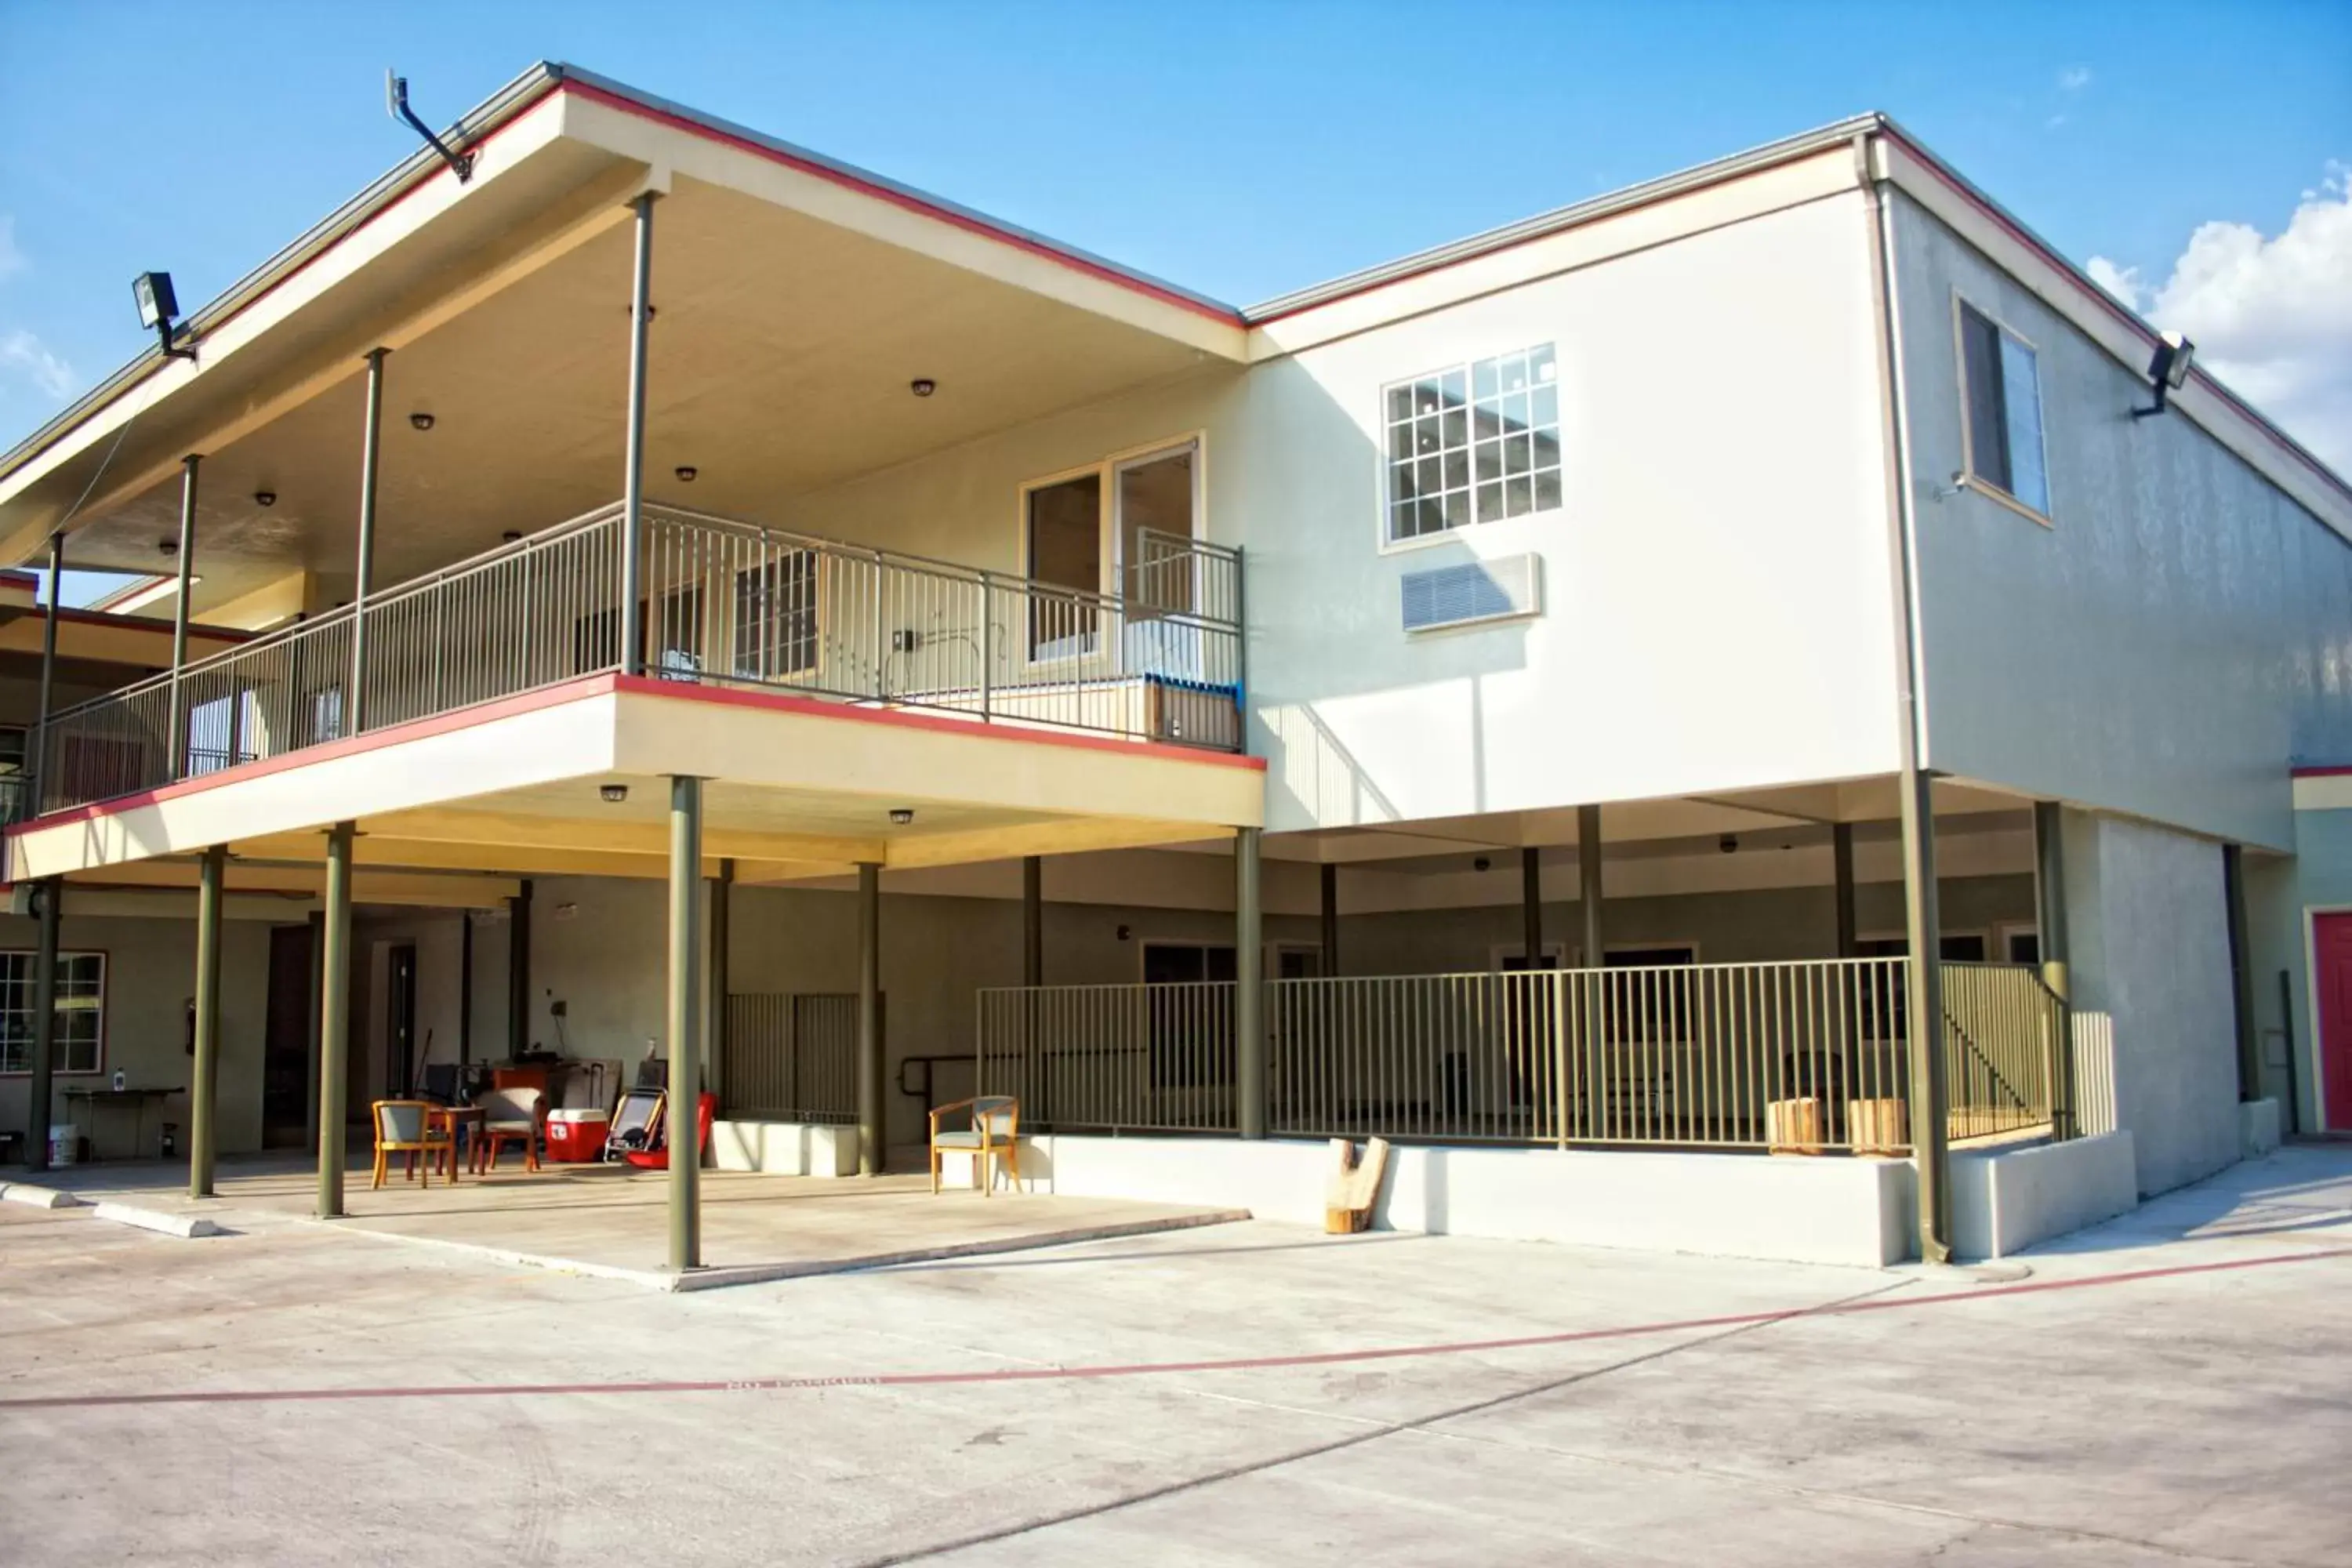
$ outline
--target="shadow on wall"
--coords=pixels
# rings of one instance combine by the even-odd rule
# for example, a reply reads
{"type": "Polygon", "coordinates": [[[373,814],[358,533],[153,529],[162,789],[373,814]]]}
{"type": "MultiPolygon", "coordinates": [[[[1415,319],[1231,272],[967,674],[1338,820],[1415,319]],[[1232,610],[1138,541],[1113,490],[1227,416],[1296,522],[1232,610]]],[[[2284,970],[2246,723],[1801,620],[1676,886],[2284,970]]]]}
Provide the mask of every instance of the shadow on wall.
{"type": "MultiPolygon", "coordinates": [[[[1254,626],[1249,657],[1252,749],[1268,760],[1269,814],[1290,825],[1378,822],[1421,813],[1394,798],[1369,749],[1386,743],[1425,767],[1433,744],[1473,772],[1483,801],[1486,741],[1479,711],[1480,678],[1528,668],[1528,625],[1520,620],[1410,635],[1404,629],[1405,579],[1477,566],[1495,546],[1473,528],[1406,551],[1384,552],[1391,487],[1436,481],[1439,508],[1449,482],[1466,482],[1473,454],[1446,448],[1470,428],[1471,408],[1443,407],[1391,434],[1381,408],[1344,406],[1305,364],[1287,360],[1258,368],[1245,393],[1245,408],[1269,437],[1244,454],[1252,512],[1246,538],[1252,601],[1285,606],[1279,620],[1254,626]],[[1395,468],[1387,447],[1391,438],[1423,445],[1423,425],[1433,431],[1434,455],[1395,468]],[[1391,698],[1362,712],[1360,731],[1350,734],[1352,698],[1391,698]],[[1446,733],[1413,733],[1415,711],[1423,710],[1446,733]],[[1470,701],[1446,695],[1468,683],[1470,701]]],[[[1451,580],[1468,605],[1495,588],[1456,576],[1451,580]]]]}

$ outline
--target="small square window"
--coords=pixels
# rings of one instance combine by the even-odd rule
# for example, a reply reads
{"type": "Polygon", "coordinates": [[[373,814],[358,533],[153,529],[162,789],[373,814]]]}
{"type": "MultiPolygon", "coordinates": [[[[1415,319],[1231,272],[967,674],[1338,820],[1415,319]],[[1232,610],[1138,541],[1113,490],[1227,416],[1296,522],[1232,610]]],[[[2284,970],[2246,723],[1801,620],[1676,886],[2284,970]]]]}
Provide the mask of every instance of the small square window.
{"type": "Polygon", "coordinates": [[[1963,300],[1958,305],[1967,470],[1970,478],[2006,494],[2045,517],[2050,508],[2037,356],[2031,344],[1963,300]]]}

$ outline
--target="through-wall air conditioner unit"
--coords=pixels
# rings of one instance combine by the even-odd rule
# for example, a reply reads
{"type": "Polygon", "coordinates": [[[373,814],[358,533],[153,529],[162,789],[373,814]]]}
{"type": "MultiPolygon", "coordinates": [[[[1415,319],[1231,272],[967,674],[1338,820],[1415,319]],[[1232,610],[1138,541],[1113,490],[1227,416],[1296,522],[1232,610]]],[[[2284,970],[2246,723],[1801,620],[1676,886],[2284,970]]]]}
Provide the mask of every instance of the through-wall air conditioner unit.
{"type": "Polygon", "coordinates": [[[1541,611],[1539,557],[1532,552],[1405,574],[1402,580],[1402,628],[1406,633],[1418,633],[1538,615],[1541,611]]]}

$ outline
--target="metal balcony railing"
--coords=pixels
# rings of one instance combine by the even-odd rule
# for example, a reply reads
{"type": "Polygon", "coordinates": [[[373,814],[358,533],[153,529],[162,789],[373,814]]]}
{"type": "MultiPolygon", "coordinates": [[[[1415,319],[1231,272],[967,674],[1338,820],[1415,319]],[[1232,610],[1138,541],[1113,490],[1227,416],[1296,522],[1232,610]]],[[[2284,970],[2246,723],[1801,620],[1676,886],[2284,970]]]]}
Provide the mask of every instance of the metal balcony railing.
{"type": "MultiPolygon", "coordinates": [[[[1440,1142],[1735,1148],[1843,1148],[1889,1153],[1908,1148],[1907,958],[1267,981],[1265,1007],[1269,1130],[1278,1136],[1378,1136],[1440,1142]]],[[[1021,1097],[1024,1125],[1060,1131],[1234,1131],[1238,1055],[1234,982],[990,989],[980,993],[977,1065],[981,1092],[1021,1097]]],[[[2030,966],[1944,964],[1949,1137],[1960,1140],[2050,1124],[2053,1053],[2065,1008],[2030,966]]]]}
{"type": "MultiPolygon", "coordinates": [[[[992,723],[1091,731],[1223,751],[1241,749],[1241,552],[1202,542],[1146,532],[1115,596],[674,510],[646,509],[640,564],[640,668],[660,679],[791,691],[857,705],[931,709],[992,723]]],[[[624,516],[617,503],[184,668],[110,693],[51,718],[38,773],[42,812],[100,801],[623,667],[624,516]],[[364,676],[353,689],[354,638],[363,647],[364,676]]]]}

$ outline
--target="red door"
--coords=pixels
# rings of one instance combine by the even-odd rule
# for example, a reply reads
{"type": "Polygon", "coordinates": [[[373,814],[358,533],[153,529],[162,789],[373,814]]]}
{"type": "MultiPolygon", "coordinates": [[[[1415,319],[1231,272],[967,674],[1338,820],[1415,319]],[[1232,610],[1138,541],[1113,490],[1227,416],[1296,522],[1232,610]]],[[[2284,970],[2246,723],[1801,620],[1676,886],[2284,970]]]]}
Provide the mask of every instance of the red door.
{"type": "Polygon", "coordinates": [[[2319,1017],[2316,1025],[2320,1047],[2325,1125],[2334,1131],[2352,1131],[2352,914],[2325,914],[2315,917],[2315,943],[2319,1017]]]}

